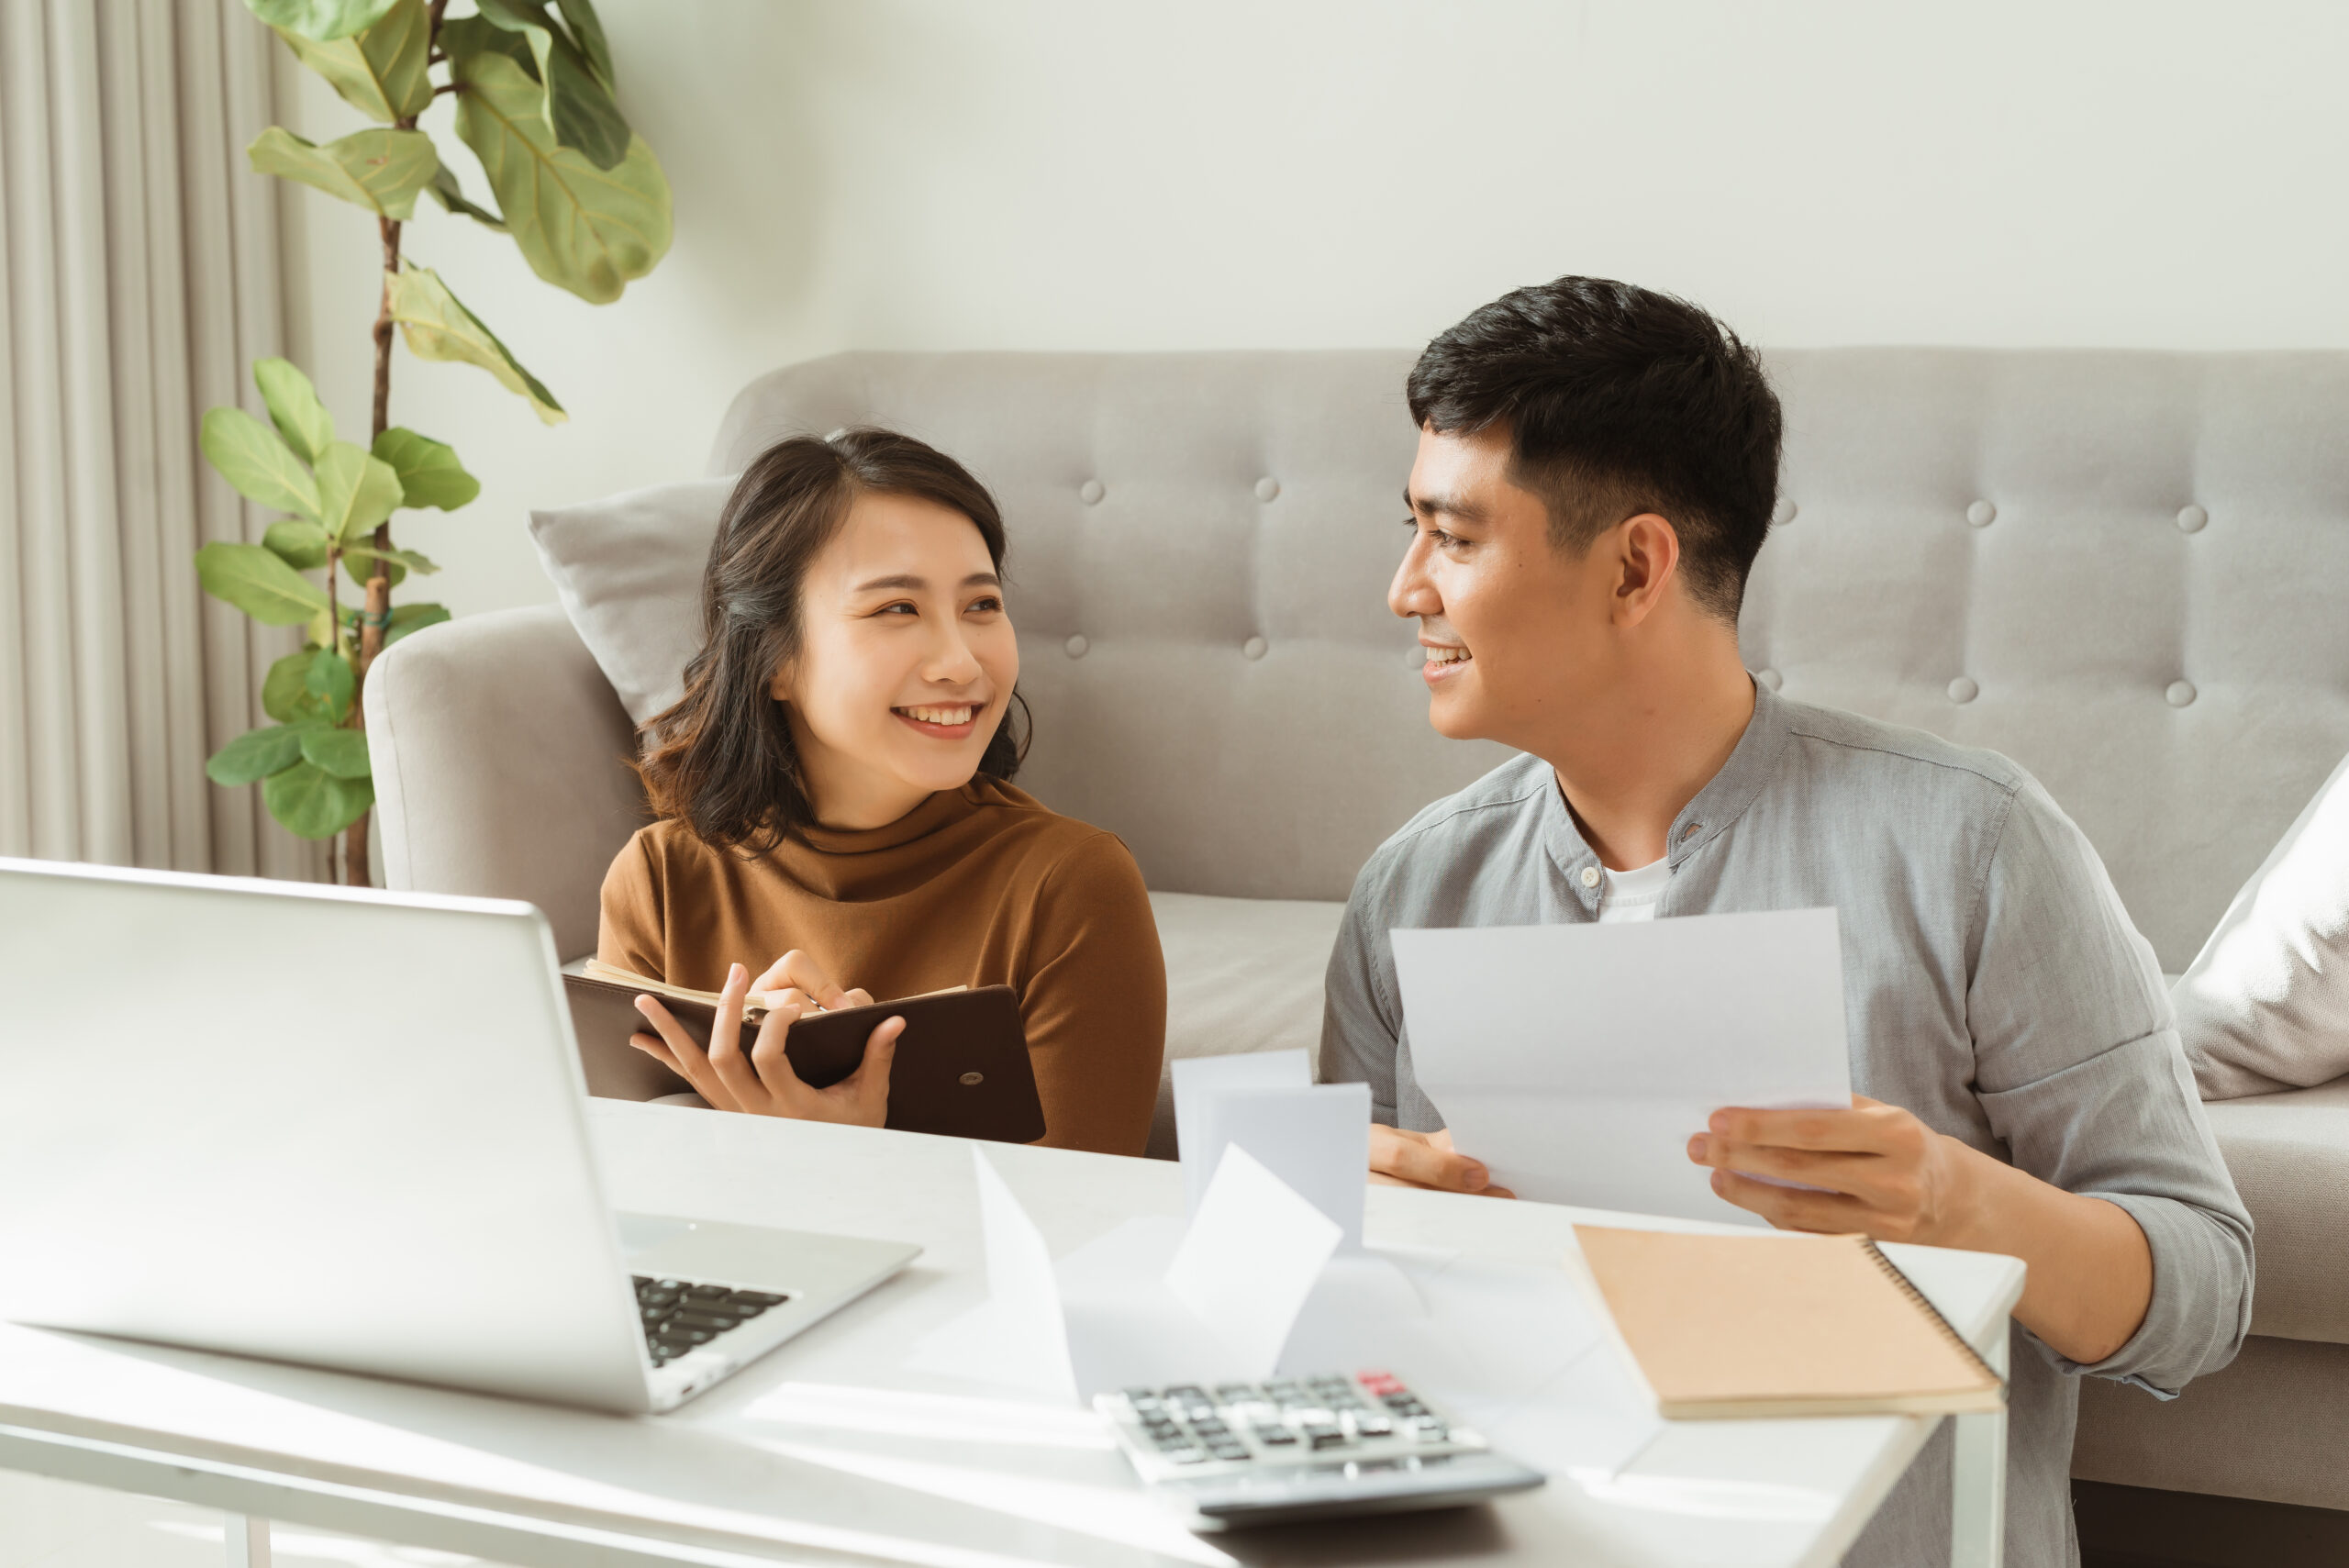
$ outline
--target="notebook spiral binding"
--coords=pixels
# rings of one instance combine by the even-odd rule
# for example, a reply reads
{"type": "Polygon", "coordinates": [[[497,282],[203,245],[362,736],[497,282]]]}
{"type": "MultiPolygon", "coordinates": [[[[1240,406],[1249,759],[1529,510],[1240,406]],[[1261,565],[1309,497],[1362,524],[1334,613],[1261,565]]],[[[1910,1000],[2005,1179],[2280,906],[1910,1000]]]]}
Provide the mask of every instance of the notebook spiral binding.
{"type": "Polygon", "coordinates": [[[1859,1240],[1867,1254],[1883,1273],[1909,1301],[1927,1314],[1951,1343],[1955,1346],[1967,1360],[1998,1383],[2003,1393],[2007,1383],[1900,1269],[1881,1251],[1871,1238],[1860,1235],[1859,1240]]]}

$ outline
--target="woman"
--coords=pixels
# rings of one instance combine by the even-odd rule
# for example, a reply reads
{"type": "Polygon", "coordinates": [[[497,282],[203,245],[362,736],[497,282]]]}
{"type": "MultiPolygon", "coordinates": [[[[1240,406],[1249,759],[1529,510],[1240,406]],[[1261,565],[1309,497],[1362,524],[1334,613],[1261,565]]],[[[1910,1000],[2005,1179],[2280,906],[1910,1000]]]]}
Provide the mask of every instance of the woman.
{"type": "Polygon", "coordinates": [[[1006,538],[996,503],[959,463],[918,441],[883,430],[862,429],[778,443],[748,467],[723,511],[704,581],[704,646],[687,666],[684,698],[646,724],[641,773],[659,820],[638,832],[615,861],[603,885],[599,958],[639,973],[725,995],[707,1053],[651,996],[636,999],[654,1032],[632,1038],[719,1109],[881,1125],[898,1019],[874,1029],[857,1073],[822,1092],[800,1083],[783,1052],[784,1033],[799,1013],[963,985],[1015,988],[1048,1128],[1045,1144],[1140,1155],[1160,1078],[1166,1001],[1163,958],[1140,871],[1115,836],[1052,812],[1009,784],[1026,747],[1012,720],[1019,659],[999,579],[1006,538]],[[772,1006],[753,1042],[739,1039],[743,998],[763,990],[772,1006]]]}

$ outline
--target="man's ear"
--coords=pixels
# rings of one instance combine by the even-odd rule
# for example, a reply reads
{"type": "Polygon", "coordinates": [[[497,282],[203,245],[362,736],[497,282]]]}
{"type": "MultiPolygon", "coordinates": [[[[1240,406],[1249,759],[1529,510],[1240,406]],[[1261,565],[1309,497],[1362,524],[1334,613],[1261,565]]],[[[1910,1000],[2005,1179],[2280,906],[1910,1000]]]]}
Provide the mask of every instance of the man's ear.
{"type": "Polygon", "coordinates": [[[1680,546],[1675,528],[1662,515],[1642,512],[1626,520],[1614,530],[1618,578],[1614,592],[1614,616],[1619,625],[1629,628],[1643,622],[1676,582],[1680,546]]]}

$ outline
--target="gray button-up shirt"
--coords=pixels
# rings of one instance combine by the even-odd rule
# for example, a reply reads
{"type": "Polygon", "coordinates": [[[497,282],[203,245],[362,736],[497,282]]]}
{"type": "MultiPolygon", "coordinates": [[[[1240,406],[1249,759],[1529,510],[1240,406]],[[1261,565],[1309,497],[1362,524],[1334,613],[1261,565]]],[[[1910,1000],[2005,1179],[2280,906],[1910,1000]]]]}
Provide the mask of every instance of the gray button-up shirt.
{"type": "MultiPolygon", "coordinates": [[[[2116,1354],[2093,1367],[2072,1364],[2019,1326],[2013,1328],[2006,1562],[2017,1568],[2076,1562],[2067,1484],[2080,1372],[2125,1379],[2164,1396],[2232,1358],[2249,1325],[2253,1226],[2217,1151],[2181,1050],[2153,950],[2135,930],[2092,847],[2033,778],[2004,757],[1757,690],[1754,717],[1727,763],[1673,822],[1668,838],[1671,874],[1657,916],[1826,906],[1839,910],[1852,1078],[1857,1092],[1909,1109],[1931,1127],[2066,1190],[2110,1199],[2133,1216],[2151,1243],[2154,1284],[2143,1326],[2116,1354]]],[[[1375,852],[1356,880],[1327,975],[1322,1075],[1371,1085],[1375,1119],[1412,1130],[1437,1130],[1445,1116],[1417,1086],[1387,933],[1394,929],[1595,921],[1601,878],[1549,765],[1525,755],[1420,812],[1375,852]]],[[[1950,1541],[1947,1425],[1882,1507],[1845,1562],[1904,1567],[1945,1561],[1950,1541]]]]}

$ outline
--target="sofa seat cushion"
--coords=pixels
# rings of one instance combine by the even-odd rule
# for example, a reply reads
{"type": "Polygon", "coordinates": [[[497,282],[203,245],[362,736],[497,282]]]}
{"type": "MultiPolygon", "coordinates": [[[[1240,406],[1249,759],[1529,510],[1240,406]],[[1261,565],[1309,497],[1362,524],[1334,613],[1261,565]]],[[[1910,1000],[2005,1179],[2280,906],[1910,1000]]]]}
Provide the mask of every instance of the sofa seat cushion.
{"type": "Polygon", "coordinates": [[[2316,1086],[2207,1104],[2205,1108],[2224,1158],[2254,1223],[2255,1281],[2252,1331],[2266,1337],[2349,1344],[2349,1249],[2342,1243],[2343,1217],[2349,1214],[2349,1077],[2316,1086]]]}
{"type": "MultiPolygon", "coordinates": [[[[1265,900],[1154,892],[1150,895],[1165,959],[1168,985],[1166,1062],[1208,1055],[1301,1049],[1317,1054],[1323,1011],[1323,978],[1344,906],[1338,902],[1265,900]]],[[[1154,1158],[1174,1159],[1177,1154],[1170,1073],[1163,1073],[1147,1152],[1154,1158]]]]}

